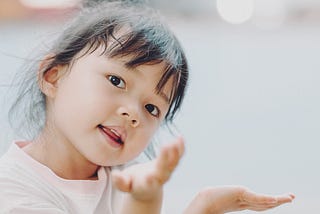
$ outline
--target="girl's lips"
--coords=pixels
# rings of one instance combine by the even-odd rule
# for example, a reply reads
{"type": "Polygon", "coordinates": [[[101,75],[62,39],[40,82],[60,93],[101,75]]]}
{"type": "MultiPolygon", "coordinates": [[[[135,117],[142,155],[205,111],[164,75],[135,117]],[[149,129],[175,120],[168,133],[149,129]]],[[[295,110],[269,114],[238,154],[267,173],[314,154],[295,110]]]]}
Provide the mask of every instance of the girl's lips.
{"type": "Polygon", "coordinates": [[[123,146],[124,144],[125,135],[122,133],[124,133],[120,128],[116,127],[106,127],[102,125],[99,125],[98,128],[102,131],[103,135],[107,137],[108,138],[108,142],[114,147],[118,147],[116,148],[123,146]]]}

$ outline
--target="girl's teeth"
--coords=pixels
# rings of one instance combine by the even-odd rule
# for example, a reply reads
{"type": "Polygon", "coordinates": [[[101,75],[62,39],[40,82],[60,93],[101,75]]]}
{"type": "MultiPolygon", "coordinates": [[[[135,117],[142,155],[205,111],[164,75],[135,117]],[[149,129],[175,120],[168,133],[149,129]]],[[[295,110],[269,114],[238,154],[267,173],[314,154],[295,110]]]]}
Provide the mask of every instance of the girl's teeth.
{"type": "Polygon", "coordinates": [[[109,130],[114,133],[116,136],[121,137],[119,135],[115,130],[111,129],[109,130]]]}

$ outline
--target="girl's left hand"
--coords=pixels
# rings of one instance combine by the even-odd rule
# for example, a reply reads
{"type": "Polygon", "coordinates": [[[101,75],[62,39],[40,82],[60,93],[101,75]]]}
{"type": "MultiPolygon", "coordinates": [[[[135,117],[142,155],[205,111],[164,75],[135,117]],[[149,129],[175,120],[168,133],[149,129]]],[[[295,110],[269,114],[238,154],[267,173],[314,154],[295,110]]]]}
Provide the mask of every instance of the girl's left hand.
{"type": "Polygon", "coordinates": [[[154,160],[150,162],[141,164],[134,165],[125,169],[121,171],[116,171],[112,172],[112,176],[114,185],[121,191],[130,193],[132,197],[133,197],[137,200],[143,201],[160,200],[162,199],[162,187],[165,182],[169,179],[172,173],[178,164],[181,157],[182,157],[184,150],[184,143],[182,138],[179,138],[172,143],[166,145],[162,148],[158,157],[154,160]]]}
{"type": "Polygon", "coordinates": [[[215,187],[209,187],[199,192],[196,196],[191,202],[184,212],[184,214],[220,214],[230,212],[245,210],[262,211],[270,209],[292,201],[296,197],[292,194],[287,194],[276,196],[262,194],[256,193],[252,191],[245,187],[239,186],[219,186],[215,187]]]}

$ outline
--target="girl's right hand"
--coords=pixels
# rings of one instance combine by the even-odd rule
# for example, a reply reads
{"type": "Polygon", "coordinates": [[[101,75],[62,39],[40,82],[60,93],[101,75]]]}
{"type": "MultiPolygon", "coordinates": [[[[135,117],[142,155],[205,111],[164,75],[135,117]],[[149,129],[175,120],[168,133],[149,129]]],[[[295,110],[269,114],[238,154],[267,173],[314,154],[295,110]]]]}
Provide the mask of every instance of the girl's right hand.
{"type": "Polygon", "coordinates": [[[296,197],[292,194],[288,194],[279,196],[272,196],[260,194],[255,193],[244,187],[238,186],[221,186],[217,187],[209,187],[204,190],[199,192],[197,195],[191,202],[183,214],[220,214],[229,212],[245,210],[262,211],[273,208],[292,201],[296,197]]]}
{"type": "Polygon", "coordinates": [[[171,175],[177,166],[184,152],[184,140],[180,137],[171,143],[163,146],[157,158],[152,161],[146,163],[136,164],[125,169],[121,171],[113,171],[112,175],[114,184],[120,191],[126,192],[131,194],[136,200],[145,201],[150,200],[154,198],[160,198],[157,196],[161,195],[160,202],[162,202],[162,190],[163,186],[169,179],[171,175]]]}

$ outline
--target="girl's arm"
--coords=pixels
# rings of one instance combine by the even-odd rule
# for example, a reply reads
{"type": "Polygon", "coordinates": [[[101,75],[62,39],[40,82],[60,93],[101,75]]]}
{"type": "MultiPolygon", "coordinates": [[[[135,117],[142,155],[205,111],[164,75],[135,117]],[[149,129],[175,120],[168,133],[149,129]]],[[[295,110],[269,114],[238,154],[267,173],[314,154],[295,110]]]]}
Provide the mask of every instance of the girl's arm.
{"type": "Polygon", "coordinates": [[[135,214],[148,213],[157,214],[161,212],[162,200],[163,185],[170,177],[177,165],[184,151],[184,144],[182,138],[178,138],[175,142],[164,146],[156,159],[147,163],[134,165],[125,169],[122,171],[113,171],[112,176],[114,185],[120,190],[127,193],[124,199],[124,204],[123,202],[121,213],[126,214],[135,214]]]}

